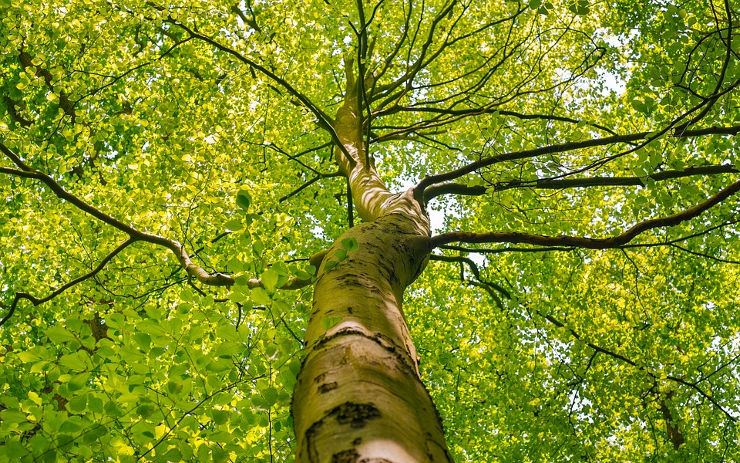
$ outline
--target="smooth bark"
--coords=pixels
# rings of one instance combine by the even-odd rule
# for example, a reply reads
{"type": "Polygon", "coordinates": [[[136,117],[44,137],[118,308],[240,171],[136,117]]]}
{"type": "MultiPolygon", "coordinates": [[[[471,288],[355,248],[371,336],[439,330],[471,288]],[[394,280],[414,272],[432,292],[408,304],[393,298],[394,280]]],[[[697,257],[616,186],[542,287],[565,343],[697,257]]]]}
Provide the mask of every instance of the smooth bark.
{"type": "Polygon", "coordinates": [[[358,213],[364,222],[343,234],[323,258],[314,289],[312,313],[305,337],[305,357],[294,391],[292,409],[297,440],[296,461],[300,463],[343,463],[360,462],[407,463],[452,461],[445,443],[441,422],[431,398],[420,379],[417,353],[410,336],[402,308],[403,292],[425,268],[430,253],[428,216],[410,190],[400,194],[390,193],[371,164],[362,137],[360,110],[354,78],[348,70],[346,102],[338,112],[334,127],[344,149],[337,149],[335,157],[340,170],[348,179],[358,213]],[[353,237],[359,246],[343,255],[342,241],[353,237]]]}

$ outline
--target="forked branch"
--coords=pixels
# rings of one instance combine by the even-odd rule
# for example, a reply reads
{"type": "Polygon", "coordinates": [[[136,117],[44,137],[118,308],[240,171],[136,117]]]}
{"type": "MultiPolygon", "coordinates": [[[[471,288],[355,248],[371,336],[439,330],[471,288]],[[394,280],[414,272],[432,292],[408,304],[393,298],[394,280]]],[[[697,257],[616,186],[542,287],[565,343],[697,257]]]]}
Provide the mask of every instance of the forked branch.
{"type": "MultiPolygon", "coordinates": [[[[130,238],[125,242],[127,246],[133,242],[142,241],[161,246],[170,250],[176,257],[181,266],[186,270],[189,275],[204,284],[212,286],[232,286],[235,282],[234,276],[218,272],[210,273],[193,262],[183,245],[176,241],[159,235],[141,231],[104,212],[65,190],[61,185],[48,175],[29,166],[15,153],[0,141],[0,149],[19,169],[0,167],[0,173],[39,180],[48,186],[56,196],[72,204],[78,208],[105,223],[127,234],[130,238]]],[[[283,285],[281,289],[297,289],[307,285],[311,282],[293,278],[283,285]]],[[[248,281],[250,287],[261,286],[262,282],[257,279],[253,279],[248,281]]]]}
{"type": "Polygon", "coordinates": [[[190,275],[205,284],[216,286],[230,286],[235,282],[232,276],[220,273],[211,274],[194,263],[184,248],[179,242],[154,234],[141,231],[104,212],[65,190],[61,185],[48,175],[31,167],[22,161],[20,157],[7,147],[4,143],[0,142],[0,150],[16,164],[20,169],[1,168],[0,172],[17,176],[39,180],[48,186],[56,196],[72,204],[76,207],[103,222],[125,233],[135,241],[143,241],[162,246],[172,251],[180,263],[190,275]]]}
{"type": "MultiPolygon", "coordinates": [[[[504,310],[504,304],[499,294],[507,299],[511,298],[510,293],[500,285],[491,281],[488,281],[482,278],[480,271],[476,263],[470,258],[463,256],[449,256],[432,254],[429,259],[433,261],[449,262],[453,262],[467,265],[470,269],[474,276],[475,280],[468,280],[468,283],[473,286],[480,287],[488,293],[500,309],[504,310]]],[[[463,269],[461,267],[460,277],[461,281],[465,281],[463,269]]]]}

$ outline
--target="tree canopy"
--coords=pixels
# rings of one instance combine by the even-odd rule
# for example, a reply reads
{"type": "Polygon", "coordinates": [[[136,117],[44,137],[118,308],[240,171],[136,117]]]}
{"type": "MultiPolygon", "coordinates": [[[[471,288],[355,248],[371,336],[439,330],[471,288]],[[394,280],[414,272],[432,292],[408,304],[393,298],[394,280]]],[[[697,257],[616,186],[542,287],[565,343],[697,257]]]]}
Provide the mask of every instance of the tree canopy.
{"type": "Polygon", "coordinates": [[[430,263],[405,294],[403,311],[420,359],[421,376],[441,416],[450,453],[455,461],[732,461],[740,459],[740,368],[740,217],[739,212],[740,50],[738,5],[734,1],[589,0],[221,1],[75,0],[65,4],[32,0],[0,1],[0,461],[292,461],[296,449],[290,410],[318,266],[328,272],[358,248],[352,239],[341,240],[342,252],[321,255],[343,232],[364,220],[348,174],[357,162],[372,166],[391,192],[413,191],[429,213],[432,227],[430,263]],[[351,88],[358,88],[362,150],[340,140],[337,115],[351,88]]]}

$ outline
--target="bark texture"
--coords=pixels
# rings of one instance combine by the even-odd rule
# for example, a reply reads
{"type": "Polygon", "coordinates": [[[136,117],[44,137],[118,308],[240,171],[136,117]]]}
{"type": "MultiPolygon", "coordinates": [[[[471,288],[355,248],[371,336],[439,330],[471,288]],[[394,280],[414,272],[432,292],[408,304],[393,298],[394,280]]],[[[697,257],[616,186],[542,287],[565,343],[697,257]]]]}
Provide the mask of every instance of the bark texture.
{"type": "Polygon", "coordinates": [[[418,359],[402,310],[402,298],[405,288],[412,283],[425,267],[430,252],[429,223],[426,213],[410,191],[394,194],[388,191],[369,160],[362,138],[362,126],[355,83],[348,69],[346,102],[338,112],[334,128],[345,149],[336,151],[336,160],[341,172],[349,179],[351,191],[359,215],[365,222],[352,228],[339,238],[323,259],[314,289],[312,312],[305,338],[306,356],[295,387],[292,407],[297,440],[296,461],[300,463],[390,463],[451,462],[440,420],[432,400],[419,378],[418,359]],[[357,239],[358,248],[349,252],[345,258],[338,258],[336,253],[342,250],[341,241],[347,238],[357,239]]]}
{"type": "Polygon", "coordinates": [[[350,229],[342,238],[355,237],[360,247],[328,272],[326,266],[334,250],[327,253],[314,292],[313,312],[306,334],[307,354],[295,388],[293,407],[295,429],[298,440],[297,462],[386,462],[398,463],[450,461],[438,415],[430,397],[419,379],[417,355],[402,312],[401,301],[404,288],[410,284],[425,266],[428,253],[428,239],[418,231],[418,223],[401,213],[392,213],[350,229]]]}

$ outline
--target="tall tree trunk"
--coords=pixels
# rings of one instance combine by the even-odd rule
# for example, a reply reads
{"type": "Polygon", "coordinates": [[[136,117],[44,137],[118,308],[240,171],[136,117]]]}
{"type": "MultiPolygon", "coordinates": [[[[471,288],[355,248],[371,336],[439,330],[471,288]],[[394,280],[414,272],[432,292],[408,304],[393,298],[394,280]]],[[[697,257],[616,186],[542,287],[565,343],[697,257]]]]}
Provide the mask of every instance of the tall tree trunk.
{"type": "Polygon", "coordinates": [[[347,176],[358,213],[365,222],[352,228],[342,235],[324,257],[314,289],[313,308],[305,337],[305,357],[294,391],[292,409],[297,440],[296,461],[300,463],[386,463],[451,462],[438,413],[419,376],[418,359],[402,310],[402,298],[404,291],[424,269],[429,256],[429,220],[422,206],[409,191],[395,195],[389,192],[368,160],[362,138],[362,125],[357,90],[349,62],[347,73],[347,91],[344,105],[338,111],[334,129],[345,150],[336,150],[336,160],[341,172],[347,176]],[[341,259],[342,241],[353,237],[359,246],[341,259]]]}
{"type": "Polygon", "coordinates": [[[433,403],[419,377],[417,356],[401,308],[402,292],[416,277],[426,264],[428,238],[418,229],[418,222],[404,213],[395,212],[350,229],[341,238],[355,238],[360,246],[333,268],[325,270],[334,252],[342,248],[340,240],[325,257],[314,291],[313,311],[306,334],[306,357],[294,391],[293,412],[297,444],[297,462],[323,463],[378,462],[450,462],[440,421],[433,403]]]}

